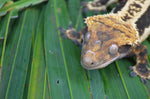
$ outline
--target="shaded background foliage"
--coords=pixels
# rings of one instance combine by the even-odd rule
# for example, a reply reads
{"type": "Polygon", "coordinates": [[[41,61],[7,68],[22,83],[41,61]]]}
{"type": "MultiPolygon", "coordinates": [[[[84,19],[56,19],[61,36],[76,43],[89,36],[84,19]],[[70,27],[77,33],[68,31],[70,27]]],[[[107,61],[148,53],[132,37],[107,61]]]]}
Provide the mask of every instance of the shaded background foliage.
{"type": "MultiPolygon", "coordinates": [[[[148,99],[150,91],[150,82],[148,81],[146,85],[142,84],[139,77],[130,78],[129,73],[131,72],[128,67],[135,64],[135,59],[131,58],[118,60],[111,64],[107,67],[103,69],[97,70],[92,70],[88,71],[83,68],[80,63],[80,48],[75,45],[69,40],[61,38],[59,34],[58,27],[68,28],[67,27],[70,21],[77,30],[81,29],[84,25],[83,17],[93,15],[93,12],[91,11],[86,14],[82,15],[82,8],[80,4],[83,0],[50,0],[44,3],[34,6],[26,8],[18,12],[18,18],[14,19],[10,19],[16,14],[17,9],[11,10],[6,16],[0,17],[0,37],[4,39],[0,42],[0,49],[2,72],[2,76],[0,86],[0,99],[27,99],[50,99],[48,98],[57,99],[105,99],[103,98],[112,99],[148,99]]],[[[31,1],[36,2],[35,0],[21,0],[19,1],[15,0],[15,2],[22,2],[21,7],[25,6],[25,2],[31,1]]],[[[150,39],[143,42],[150,50],[150,39]]],[[[0,0],[0,9],[5,0],[0,0]]],[[[148,53],[150,56],[150,52],[148,49],[148,53]]],[[[1,14],[2,10],[0,10],[1,14]]]]}

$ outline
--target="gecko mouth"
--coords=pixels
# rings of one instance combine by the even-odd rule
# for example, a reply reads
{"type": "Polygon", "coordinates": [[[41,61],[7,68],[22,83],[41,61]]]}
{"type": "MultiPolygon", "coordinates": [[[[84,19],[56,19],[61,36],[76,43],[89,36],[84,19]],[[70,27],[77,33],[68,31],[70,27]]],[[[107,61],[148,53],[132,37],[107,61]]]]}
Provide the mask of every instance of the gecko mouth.
{"type": "Polygon", "coordinates": [[[119,53],[121,54],[113,58],[109,61],[103,62],[98,62],[95,64],[88,65],[83,62],[83,60],[81,60],[82,67],[88,70],[100,69],[105,67],[112,63],[113,62],[118,59],[120,59],[126,56],[127,56],[128,53],[119,53]]]}
{"type": "Polygon", "coordinates": [[[81,60],[82,67],[89,70],[99,69],[103,68],[107,66],[116,60],[119,59],[119,56],[116,57],[107,62],[103,63],[101,63],[99,62],[94,65],[90,64],[92,65],[88,65],[84,64],[81,60]]]}

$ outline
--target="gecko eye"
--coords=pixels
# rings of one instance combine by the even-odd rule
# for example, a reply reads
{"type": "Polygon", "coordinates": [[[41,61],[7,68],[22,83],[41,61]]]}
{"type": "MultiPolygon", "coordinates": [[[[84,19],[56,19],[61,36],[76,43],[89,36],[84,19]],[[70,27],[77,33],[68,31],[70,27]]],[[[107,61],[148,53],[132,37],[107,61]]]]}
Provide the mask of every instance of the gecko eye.
{"type": "Polygon", "coordinates": [[[85,36],[85,42],[89,42],[88,41],[90,37],[90,32],[87,32],[85,36]]]}
{"type": "Polygon", "coordinates": [[[112,44],[109,48],[109,53],[112,54],[116,54],[118,52],[118,48],[117,44],[112,44]]]}

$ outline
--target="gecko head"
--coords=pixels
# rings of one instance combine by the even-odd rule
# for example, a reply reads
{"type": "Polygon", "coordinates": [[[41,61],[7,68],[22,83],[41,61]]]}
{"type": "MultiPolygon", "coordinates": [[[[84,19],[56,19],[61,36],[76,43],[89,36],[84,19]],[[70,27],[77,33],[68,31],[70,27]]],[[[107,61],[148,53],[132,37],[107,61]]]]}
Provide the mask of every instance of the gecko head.
{"type": "Polygon", "coordinates": [[[81,59],[82,66],[87,69],[97,69],[105,67],[114,61],[118,59],[126,56],[131,50],[131,48],[132,44],[136,43],[137,38],[136,37],[136,31],[129,25],[121,21],[120,23],[118,19],[111,19],[111,17],[106,17],[106,16],[102,18],[98,16],[97,18],[97,15],[94,19],[93,17],[87,19],[86,21],[88,28],[88,32],[85,34],[83,43],[81,59]]]}

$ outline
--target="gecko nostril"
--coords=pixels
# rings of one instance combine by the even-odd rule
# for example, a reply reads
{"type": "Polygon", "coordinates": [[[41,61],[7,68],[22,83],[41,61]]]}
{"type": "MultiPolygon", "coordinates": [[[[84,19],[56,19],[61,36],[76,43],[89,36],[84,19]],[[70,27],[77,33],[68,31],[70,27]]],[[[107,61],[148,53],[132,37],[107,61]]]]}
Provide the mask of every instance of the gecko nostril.
{"type": "Polygon", "coordinates": [[[93,63],[92,61],[91,65],[95,64],[93,63]]]}

